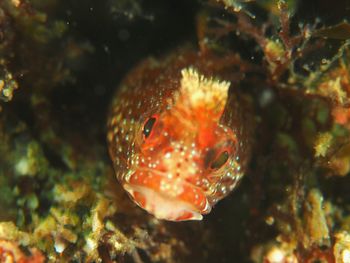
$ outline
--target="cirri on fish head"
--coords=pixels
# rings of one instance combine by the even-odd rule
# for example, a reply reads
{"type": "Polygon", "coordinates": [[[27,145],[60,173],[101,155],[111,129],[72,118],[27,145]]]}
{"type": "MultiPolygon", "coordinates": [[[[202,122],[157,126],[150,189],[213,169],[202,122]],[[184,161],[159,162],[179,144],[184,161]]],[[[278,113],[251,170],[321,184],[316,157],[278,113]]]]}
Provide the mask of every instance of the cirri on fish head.
{"type": "Polygon", "coordinates": [[[122,82],[112,102],[108,125],[107,138],[111,157],[117,178],[133,200],[141,207],[158,218],[175,221],[190,220],[201,220],[203,214],[209,213],[215,203],[229,194],[235,187],[244,174],[245,167],[250,154],[250,141],[242,104],[234,89],[231,93],[230,82],[223,78],[227,70],[221,59],[214,56],[203,56],[194,51],[183,51],[160,60],[147,59],[133,69],[122,82]]]}

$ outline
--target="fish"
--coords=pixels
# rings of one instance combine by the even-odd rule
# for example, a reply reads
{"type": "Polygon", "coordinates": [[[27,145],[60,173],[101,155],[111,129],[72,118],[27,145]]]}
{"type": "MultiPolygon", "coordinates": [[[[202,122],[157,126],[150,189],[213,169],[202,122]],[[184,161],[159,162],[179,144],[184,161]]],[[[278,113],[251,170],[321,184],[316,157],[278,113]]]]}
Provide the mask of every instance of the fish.
{"type": "Polygon", "coordinates": [[[193,48],[180,48],[160,58],[148,57],[130,70],[121,83],[112,99],[107,124],[107,137],[108,149],[117,179],[136,204],[157,218],[172,221],[200,220],[211,211],[213,206],[235,189],[245,173],[250,159],[253,142],[253,118],[251,102],[233,85],[234,71],[239,65],[236,55],[222,55],[206,52],[201,52],[193,48]]]}

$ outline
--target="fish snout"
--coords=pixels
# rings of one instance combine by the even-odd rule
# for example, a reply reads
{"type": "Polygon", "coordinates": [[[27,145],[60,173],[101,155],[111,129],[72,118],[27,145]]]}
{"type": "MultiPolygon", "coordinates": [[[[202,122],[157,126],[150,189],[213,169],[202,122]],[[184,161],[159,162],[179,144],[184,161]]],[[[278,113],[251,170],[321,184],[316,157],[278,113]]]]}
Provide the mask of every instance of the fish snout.
{"type": "Polygon", "coordinates": [[[200,188],[183,179],[170,174],[148,171],[139,170],[134,172],[130,177],[130,179],[124,186],[124,187],[138,205],[159,219],[162,219],[174,221],[195,220],[202,220],[202,214],[210,213],[211,207],[204,191],[200,188]]]}

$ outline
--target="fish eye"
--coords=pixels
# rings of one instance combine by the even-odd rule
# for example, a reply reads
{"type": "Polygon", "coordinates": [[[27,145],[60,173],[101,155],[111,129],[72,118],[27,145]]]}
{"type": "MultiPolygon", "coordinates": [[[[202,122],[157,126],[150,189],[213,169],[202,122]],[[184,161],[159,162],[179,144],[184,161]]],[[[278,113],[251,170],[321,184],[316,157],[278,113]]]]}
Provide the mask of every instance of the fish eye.
{"type": "Polygon", "coordinates": [[[154,126],[155,122],[156,122],[156,118],[153,116],[149,118],[145,121],[142,132],[144,136],[145,139],[147,139],[150,135],[154,126]]]}
{"type": "Polygon", "coordinates": [[[216,170],[222,167],[227,161],[229,157],[229,155],[228,151],[225,151],[221,152],[211,164],[210,168],[216,170]]]}

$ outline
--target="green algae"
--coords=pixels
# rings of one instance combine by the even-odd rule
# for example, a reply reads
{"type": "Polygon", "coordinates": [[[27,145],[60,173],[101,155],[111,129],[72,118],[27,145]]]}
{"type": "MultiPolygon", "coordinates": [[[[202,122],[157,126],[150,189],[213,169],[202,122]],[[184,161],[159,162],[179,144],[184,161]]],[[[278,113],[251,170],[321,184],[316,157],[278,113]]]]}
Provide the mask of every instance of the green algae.
{"type": "MultiPolygon", "coordinates": [[[[79,13],[71,6],[55,1],[20,1],[22,5],[16,5],[17,1],[6,0],[0,3],[0,149],[0,239],[13,241],[23,246],[36,247],[41,250],[49,262],[100,262],[112,260],[119,262],[220,262],[231,262],[236,259],[240,262],[272,262],[274,256],[281,255],[292,262],[304,262],[308,260],[327,260],[331,262],[341,262],[350,250],[349,233],[349,197],[348,193],[350,153],[349,139],[350,121],[348,106],[350,90],[349,78],[349,43],[338,35],[349,26],[344,22],[342,27],[335,25],[314,29],[315,25],[301,22],[289,33],[290,19],[300,11],[296,1],[259,3],[253,17],[250,8],[255,2],[227,1],[223,3],[236,10],[220,10],[228,17],[224,25],[234,25],[225,32],[208,40],[216,44],[221,53],[228,48],[238,52],[250,67],[251,71],[237,88],[243,90],[256,103],[257,141],[250,168],[239,189],[201,222],[171,223],[157,220],[133,205],[115,180],[105,145],[105,118],[110,94],[130,65],[129,58],[135,55],[130,51],[123,54],[123,45],[140,46],[134,38],[148,20],[153,31],[157,26],[157,12],[138,1],[107,1],[108,10],[98,10],[86,19],[79,17],[82,13],[93,12],[99,5],[92,9],[86,4],[78,3],[79,13]],[[103,22],[104,29],[119,32],[115,48],[105,45],[104,40],[95,40],[86,32],[95,29],[89,22],[95,16],[103,22]],[[110,81],[96,71],[107,71],[105,64],[95,69],[102,57],[113,57],[117,62],[110,81]],[[270,22],[272,28],[265,33],[252,17],[270,22]],[[265,104],[259,104],[261,94],[266,90],[273,95],[265,104]],[[90,80],[87,75],[98,74],[89,88],[90,80]]],[[[214,11],[206,13],[209,30],[219,19],[214,11]]],[[[150,46],[159,44],[161,37],[155,33],[146,38],[150,46]]],[[[143,48],[138,54],[137,60],[149,55],[143,48]]],[[[155,2],[154,9],[167,10],[164,5],[155,2]]],[[[185,4],[183,10],[194,8],[185,4]]],[[[197,9],[209,7],[202,4],[197,9]]],[[[180,27],[177,20],[174,27],[180,27]]]]}

